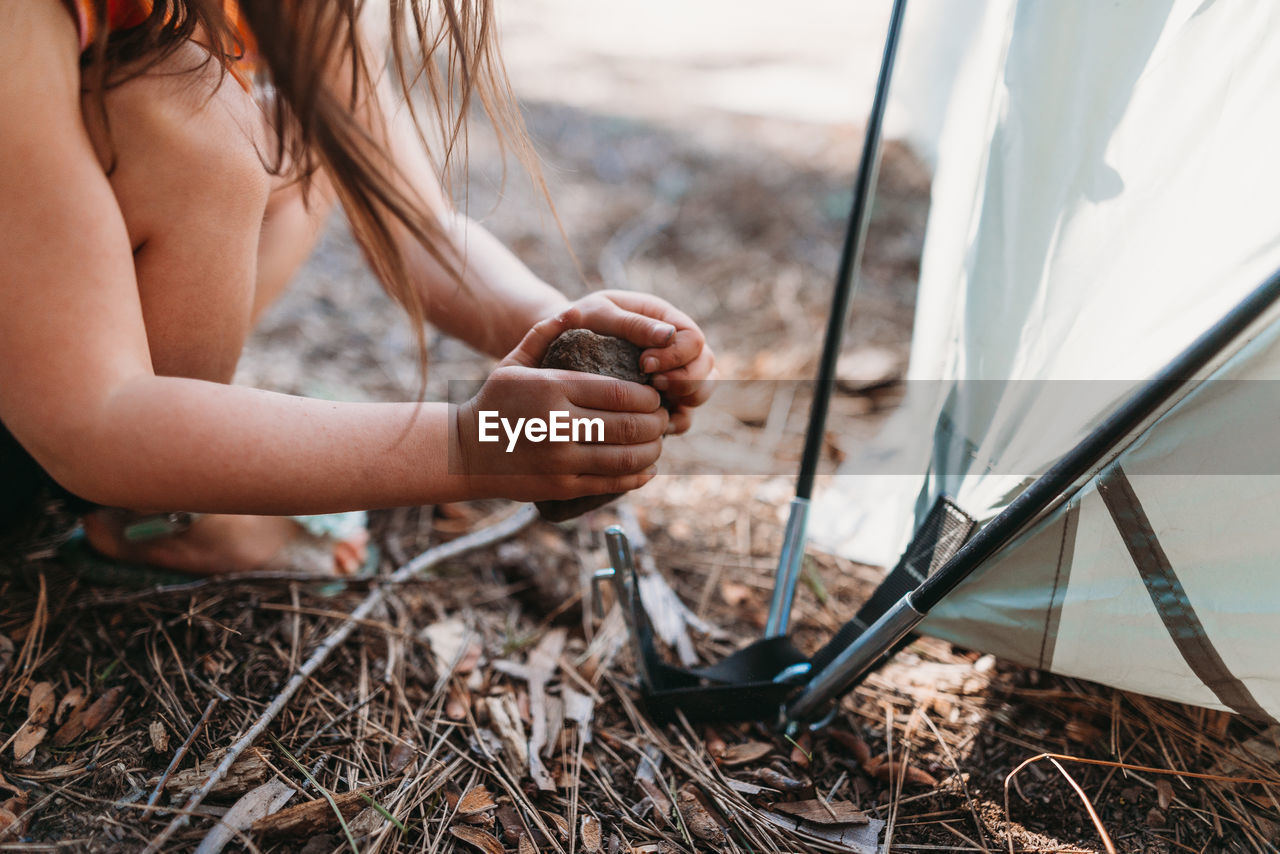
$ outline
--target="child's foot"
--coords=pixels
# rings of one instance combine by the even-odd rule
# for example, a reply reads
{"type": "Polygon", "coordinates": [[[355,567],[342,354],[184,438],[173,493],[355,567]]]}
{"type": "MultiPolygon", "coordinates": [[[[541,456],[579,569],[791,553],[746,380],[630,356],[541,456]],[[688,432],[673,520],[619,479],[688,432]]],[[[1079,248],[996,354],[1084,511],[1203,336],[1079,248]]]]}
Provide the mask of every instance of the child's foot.
{"type": "Polygon", "coordinates": [[[89,514],[82,520],[87,541],[92,548],[108,558],[139,563],[196,575],[212,575],[274,570],[302,571],[323,575],[352,575],[363,565],[368,553],[368,531],[362,528],[332,536],[318,536],[290,517],[225,515],[204,515],[197,517],[186,530],[138,541],[127,539],[124,529],[138,520],[139,514],[106,508],[89,514]]]}

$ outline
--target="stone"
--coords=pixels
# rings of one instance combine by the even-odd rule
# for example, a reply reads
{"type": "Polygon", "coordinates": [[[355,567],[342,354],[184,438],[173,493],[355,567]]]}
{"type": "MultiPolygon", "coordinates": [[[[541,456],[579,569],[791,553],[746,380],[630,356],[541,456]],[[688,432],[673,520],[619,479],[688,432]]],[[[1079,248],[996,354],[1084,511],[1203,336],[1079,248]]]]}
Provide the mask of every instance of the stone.
{"type": "MultiPolygon", "coordinates": [[[[562,333],[551,343],[541,363],[541,368],[580,371],[645,384],[649,383],[650,377],[640,369],[639,361],[641,348],[624,339],[596,334],[586,329],[571,329],[562,333]]],[[[548,500],[535,502],[541,518],[553,522],[563,522],[600,507],[618,498],[620,494],[602,494],[563,500],[548,500]]]]}

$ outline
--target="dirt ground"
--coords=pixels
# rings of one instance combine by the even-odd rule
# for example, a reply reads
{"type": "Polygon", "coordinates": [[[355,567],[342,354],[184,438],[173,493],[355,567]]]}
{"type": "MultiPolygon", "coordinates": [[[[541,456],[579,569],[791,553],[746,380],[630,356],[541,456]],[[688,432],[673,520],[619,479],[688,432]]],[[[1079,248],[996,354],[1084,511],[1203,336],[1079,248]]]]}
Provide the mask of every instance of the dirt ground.
{"type": "MultiPolygon", "coordinates": [[[[827,729],[792,740],[762,725],[652,725],[640,711],[619,610],[594,617],[586,577],[604,563],[602,531],[614,522],[648,537],[647,557],[678,598],[675,648],[711,662],[760,634],[809,398],[793,381],[814,371],[860,134],[856,127],[717,113],[691,134],[664,124],[536,101],[526,111],[583,278],[538,197],[514,173],[500,194],[501,163],[489,141],[473,139],[466,206],[544,276],[574,295],[600,285],[653,291],[701,321],[727,378],[767,382],[750,392],[731,391],[688,437],[671,441],[663,476],[617,505],[560,527],[538,522],[507,541],[450,559],[406,583],[353,582],[342,591],[284,578],[132,589],[88,583],[51,555],[66,527],[45,519],[0,589],[0,851],[139,850],[162,835],[229,746],[251,729],[295,671],[373,590],[385,591],[238,760],[229,776],[160,847],[191,851],[246,804],[288,799],[286,809],[230,836],[230,851],[558,851],[982,851],[1273,852],[1280,835],[1278,732],[1237,718],[1032,672],[927,639],[914,642],[845,700],[827,729]],[[726,441],[759,461],[748,474],[693,474],[726,441]]],[[[241,381],[295,393],[354,400],[410,399],[418,390],[414,335],[373,282],[339,221],[296,286],[271,312],[242,363],[241,381]]],[[[831,420],[828,467],[872,433],[892,407],[905,358],[928,199],[928,171],[900,144],[888,148],[850,337],[847,363],[879,374],[843,388],[831,420]]],[[[502,502],[380,511],[373,516],[383,579],[418,553],[481,529],[514,510],[502,502]]],[[[808,560],[795,618],[797,644],[812,651],[855,610],[880,571],[817,554],[808,560]]],[[[441,399],[484,376],[488,362],[457,343],[432,337],[428,398],[441,399]]]]}

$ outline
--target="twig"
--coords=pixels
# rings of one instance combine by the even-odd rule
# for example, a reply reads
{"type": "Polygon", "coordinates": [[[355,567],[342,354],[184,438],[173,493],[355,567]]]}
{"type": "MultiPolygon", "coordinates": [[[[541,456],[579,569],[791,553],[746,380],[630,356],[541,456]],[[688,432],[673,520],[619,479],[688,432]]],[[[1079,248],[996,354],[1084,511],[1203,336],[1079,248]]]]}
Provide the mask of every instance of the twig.
{"type": "Polygon", "coordinates": [[[219,698],[215,696],[209,700],[201,716],[173,757],[158,781],[154,790],[148,800],[143,817],[148,817],[160,797],[165,785],[172,773],[180,763],[206,724],[218,702],[219,698]]]}
{"type": "MultiPolygon", "coordinates": [[[[1087,811],[1109,854],[1118,854],[1111,840],[1087,795],[1079,785],[1066,771],[1058,761],[1060,759],[1088,764],[1115,765],[1121,764],[1094,760],[1089,760],[1063,755],[1044,753],[1030,758],[1021,763],[1006,776],[1004,783],[1004,807],[1006,827],[1005,832],[1009,853],[1013,854],[1013,840],[1009,793],[1010,783],[1022,769],[1041,759],[1048,759],[1061,773],[1083,802],[1087,811]]],[[[1144,769],[1158,771],[1160,769],[1144,769]]]]}
{"type": "Polygon", "coordinates": [[[537,518],[537,510],[531,505],[526,505],[519,511],[495,524],[424,552],[397,571],[384,583],[371,590],[363,600],[294,673],[282,689],[243,736],[232,745],[204,784],[194,791],[183,807],[183,813],[175,817],[164,830],[149,843],[143,854],[154,854],[162,850],[171,837],[188,823],[190,813],[226,775],[241,753],[248,748],[275,718],[297,691],[325,661],[329,655],[347,639],[361,621],[368,617],[384,600],[391,585],[398,584],[445,561],[512,536],[537,518]]]}

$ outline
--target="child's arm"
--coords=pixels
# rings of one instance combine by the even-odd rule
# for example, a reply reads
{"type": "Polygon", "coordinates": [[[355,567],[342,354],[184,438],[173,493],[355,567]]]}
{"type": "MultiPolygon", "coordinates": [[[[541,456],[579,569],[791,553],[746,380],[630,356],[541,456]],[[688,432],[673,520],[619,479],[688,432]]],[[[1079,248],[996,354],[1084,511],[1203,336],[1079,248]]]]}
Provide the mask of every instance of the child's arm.
{"type": "Polygon", "coordinates": [[[438,328],[499,359],[512,351],[532,326],[574,305],[580,312],[582,325],[599,333],[623,337],[643,348],[644,371],[655,374],[655,384],[675,406],[671,432],[683,432],[690,424],[689,410],[708,399],[714,374],[714,356],[697,324],[687,315],[658,297],[625,291],[601,291],[571,303],[560,292],[539,278],[480,224],[456,212],[444,195],[406,109],[393,110],[396,100],[384,78],[377,95],[390,114],[388,118],[391,153],[412,194],[422,199],[436,212],[465,261],[462,288],[403,228],[395,228],[425,300],[429,320],[438,328]]]}
{"type": "Polygon", "coordinates": [[[0,131],[0,419],[56,481],[90,501],[139,509],[293,514],[440,501],[485,494],[555,497],[634,488],[648,478],[642,471],[655,459],[666,418],[652,389],[604,380],[535,372],[515,390],[486,388],[495,406],[515,413],[564,409],[604,419],[607,445],[563,445],[547,467],[545,456],[522,451],[506,456],[503,476],[478,480],[465,464],[482,455],[461,430],[451,434],[457,413],[443,404],[349,404],[310,400],[197,380],[156,376],[152,365],[129,237],[113,191],[95,157],[81,118],[76,33],[57,0],[0,6],[0,116],[7,117],[0,131]]]}

